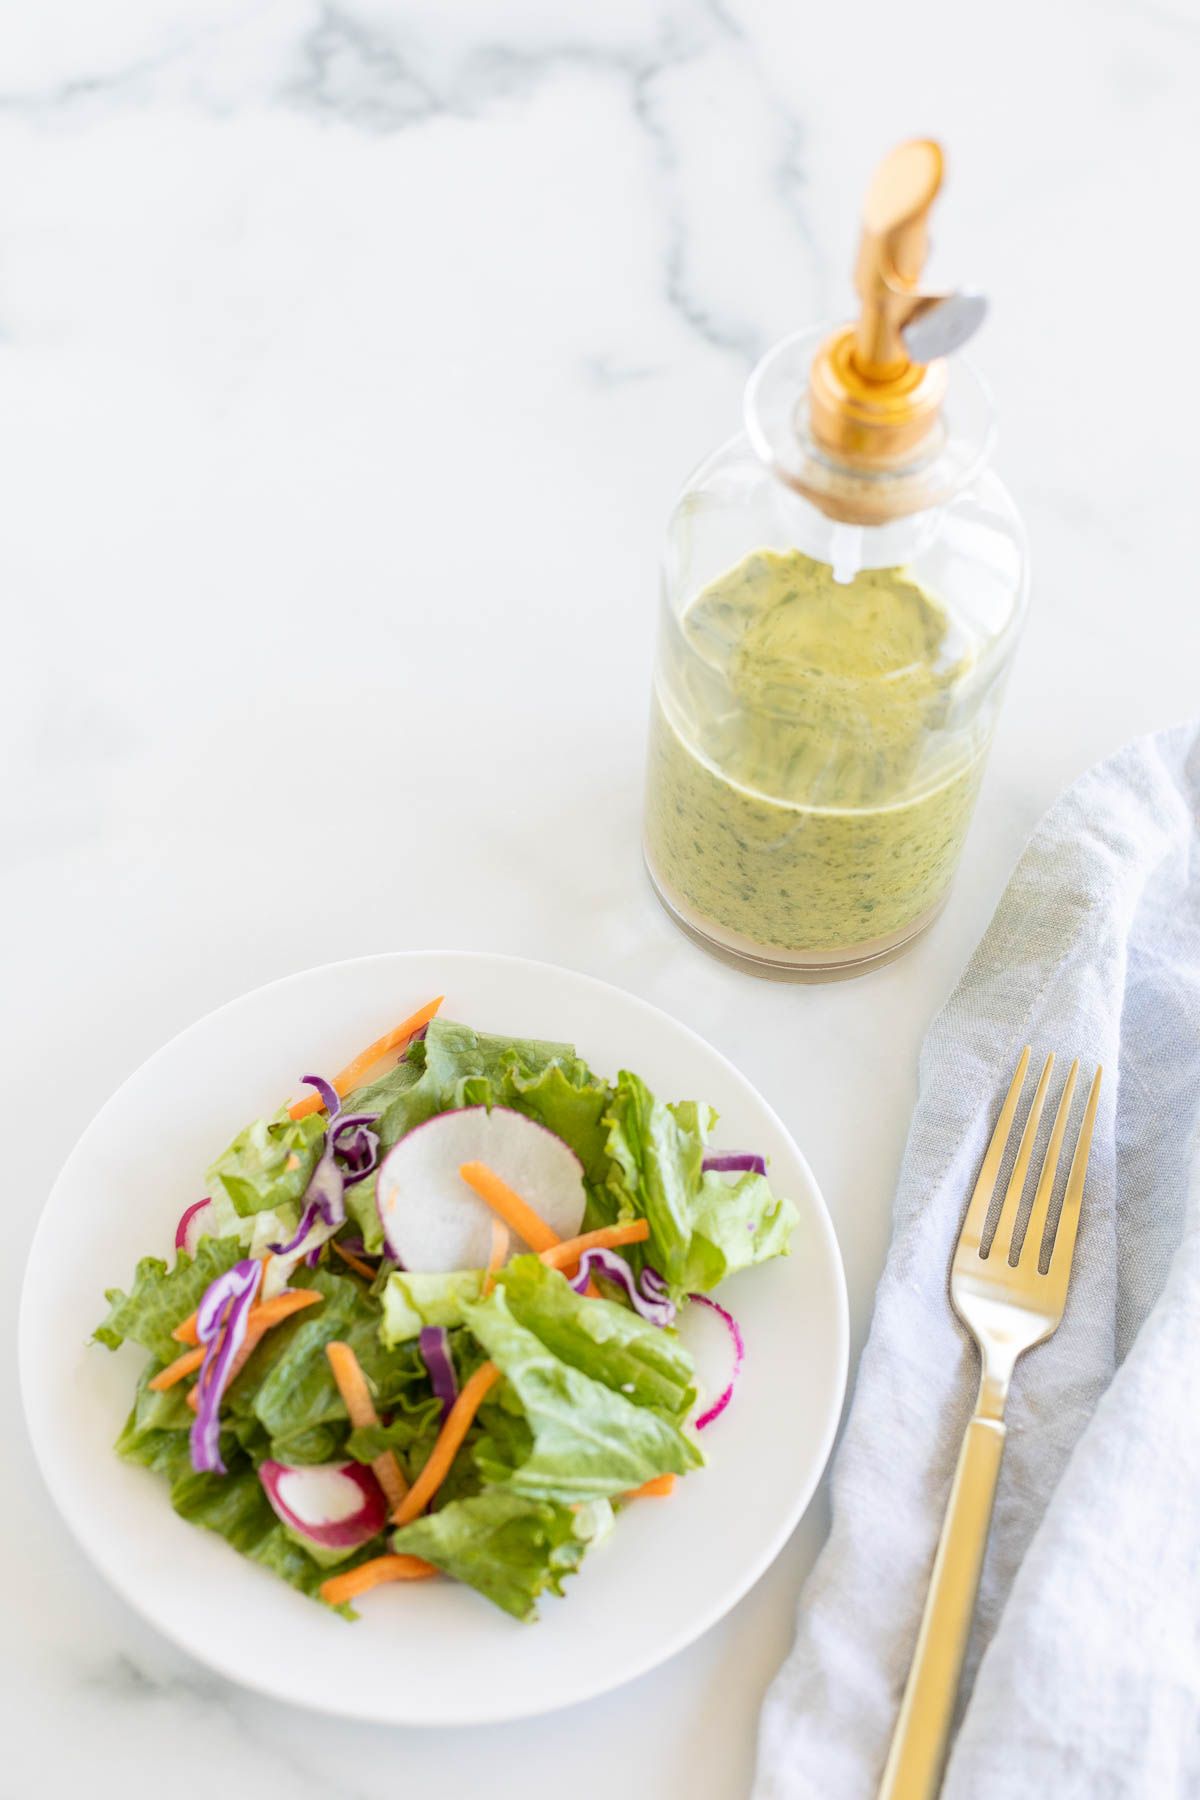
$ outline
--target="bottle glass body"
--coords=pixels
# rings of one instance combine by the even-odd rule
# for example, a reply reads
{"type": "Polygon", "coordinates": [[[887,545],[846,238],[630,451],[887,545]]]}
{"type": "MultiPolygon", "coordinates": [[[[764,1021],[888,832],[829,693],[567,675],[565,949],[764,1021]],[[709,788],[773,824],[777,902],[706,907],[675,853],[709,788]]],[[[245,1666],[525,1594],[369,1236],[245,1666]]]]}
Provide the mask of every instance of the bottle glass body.
{"type": "Polygon", "coordinates": [[[1020,519],[996,476],[977,468],[936,506],[879,525],[845,525],[830,518],[769,468],[747,436],[738,436],[700,466],[688,483],[670,520],[665,553],[646,795],[645,852],[651,877],[666,906],[688,930],[711,946],[759,968],[832,973],[889,956],[931,922],[946,897],[966,835],[1026,603],[1026,561],[1020,519]]]}

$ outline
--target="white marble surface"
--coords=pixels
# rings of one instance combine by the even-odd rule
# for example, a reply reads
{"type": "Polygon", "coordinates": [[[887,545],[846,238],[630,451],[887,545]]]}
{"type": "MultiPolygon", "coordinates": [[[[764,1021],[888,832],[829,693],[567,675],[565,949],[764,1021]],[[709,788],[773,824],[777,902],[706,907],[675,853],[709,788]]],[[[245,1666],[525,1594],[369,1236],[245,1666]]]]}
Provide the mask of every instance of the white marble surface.
{"type": "MultiPolygon", "coordinates": [[[[4,1044],[10,1245],[1,1276],[11,1320],[26,1241],[53,1170],[106,1094],[165,1037],[236,992],[314,962],[392,946],[483,946],[566,962],[646,993],[730,1052],[790,1122],[825,1185],[848,1265],[857,1346],[869,1317],[922,1032],[978,936],[1026,832],[1062,783],[1121,740],[1195,709],[1200,615],[1191,563],[1197,365],[1169,359],[1200,274],[1190,181],[1199,150],[1200,22],[1190,1],[795,6],[769,0],[511,0],[343,0],[39,0],[0,17],[0,552],[5,629],[0,679],[4,1044]],[[687,467],[735,426],[747,364],[774,334],[845,306],[857,200],[875,154],[913,130],[945,137],[952,181],[938,220],[939,269],[989,289],[996,311],[976,354],[1002,401],[1000,467],[1026,511],[1035,557],[1035,606],[960,883],[940,927],[906,960],[860,982],[814,989],[758,983],[705,959],[660,914],[638,867],[639,784],[660,525],[687,467]]],[[[2,1795],[119,1797],[150,1782],[182,1800],[281,1793],[456,1800],[468,1794],[730,1800],[748,1789],[759,1696],[788,1642],[795,1597],[826,1522],[819,1502],[778,1564],[722,1628],[636,1688],[539,1724],[455,1736],[352,1729],[234,1691],[156,1638],[105,1590],[55,1523],[21,1435],[10,1353],[0,1393],[5,1444],[2,1795]]]]}

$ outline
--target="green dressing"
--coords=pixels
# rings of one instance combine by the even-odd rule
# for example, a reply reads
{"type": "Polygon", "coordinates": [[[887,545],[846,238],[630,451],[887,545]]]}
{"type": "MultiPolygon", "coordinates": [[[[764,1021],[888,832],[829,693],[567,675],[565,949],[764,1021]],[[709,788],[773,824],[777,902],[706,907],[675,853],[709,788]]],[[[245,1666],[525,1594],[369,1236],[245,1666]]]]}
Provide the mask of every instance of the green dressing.
{"type": "Polygon", "coordinates": [[[708,587],[668,629],[651,727],[646,839],[651,870],[670,905],[693,927],[736,950],[779,954],[811,951],[822,962],[867,946],[880,953],[919,929],[944,897],[960,852],[977,793],[986,743],[954,729],[951,707],[972,667],[973,653],[942,605],[900,568],[861,571],[850,584],[835,583],[830,567],[799,552],[759,551],[708,587]]]}

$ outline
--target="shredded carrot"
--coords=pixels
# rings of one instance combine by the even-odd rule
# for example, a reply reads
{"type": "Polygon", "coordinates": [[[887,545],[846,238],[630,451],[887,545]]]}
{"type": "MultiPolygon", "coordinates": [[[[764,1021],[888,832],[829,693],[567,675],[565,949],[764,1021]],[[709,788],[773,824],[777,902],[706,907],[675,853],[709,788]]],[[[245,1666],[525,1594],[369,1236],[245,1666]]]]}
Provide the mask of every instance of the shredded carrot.
{"type": "MultiPolygon", "coordinates": [[[[226,1384],[227,1388],[242,1370],[265,1333],[275,1325],[299,1311],[323,1300],[323,1295],[311,1289],[288,1289],[269,1300],[253,1307],[248,1316],[245,1336],[231,1364],[226,1384]]],[[[194,1387],[188,1394],[188,1403],[194,1412],[198,1406],[198,1391],[194,1387]]]]}
{"type": "MultiPolygon", "coordinates": [[[[198,1343],[196,1327],[198,1313],[194,1312],[174,1328],[171,1335],[175,1340],[185,1344],[194,1345],[198,1343]]],[[[257,1290],[260,1290],[271,1255],[267,1253],[260,1258],[260,1271],[257,1290]]]]}
{"type": "Polygon", "coordinates": [[[486,1298],[493,1291],[497,1272],[504,1264],[508,1256],[510,1243],[510,1233],[500,1218],[496,1217],[492,1222],[492,1243],[481,1291],[482,1297],[486,1298]]]}
{"type": "Polygon", "coordinates": [[[391,1582],[422,1579],[439,1573],[436,1568],[422,1559],[410,1555],[386,1554],[361,1564],[356,1568],[344,1574],[332,1577],[323,1583],[319,1591],[322,1599],[332,1606],[342,1605],[377,1586],[391,1582]]]}
{"type": "Polygon", "coordinates": [[[626,1495],[626,1499],[665,1497],[672,1493],[675,1485],[676,1477],[672,1472],[651,1479],[626,1495]]]}
{"type": "Polygon", "coordinates": [[[480,1406],[501,1374],[494,1363],[487,1361],[481,1365],[464,1385],[445,1420],[428,1459],[399,1508],[393,1514],[393,1521],[402,1527],[423,1512],[445,1479],[480,1406]]]}
{"type": "Polygon", "coordinates": [[[470,1161],[460,1166],[459,1174],[482,1200],[534,1251],[541,1252],[552,1248],[560,1242],[559,1237],[532,1208],[487,1165],[479,1161],[470,1161]]]}
{"type": "Polygon", "coordinates": [[[201,1346],[186,1351],[152,1378],[147,1386],[155,1391],[165,1391],[190,1374],[198,1370],[204,1359],[206,1352],[206,1346],[201,1346]]]}
{"type": "MultiPolygon", "coordinates": [[[[332,1085],[340,1097],[345,1097],[372,1066],[386,1055],[406,1044],[416,1032],[431,1021],[441,1006],[444,996],[438,996],[403,1021],[360,1053],[335,1076],[332,1085]]],[[[295,1122],[324,1109],[324,1103],[319,1093],[315,1092],[289,1106],[289,1115],[295,1122]]]]}
{"type": "Polygon", "coordinates": [[[578,1237],[560,1242],[540,1252],[540,1259],[550,1267],[562,1270],[574,1269],[584,1252],[593,1248],[615,1247],[645,1240],[649,1235],[649,1222],[643,1218],[626,1223],[602,1228],[578,1237]]]}
{"type": "Polygon", "coordinates": [[[332,1241],[331,1246],[334,1251],[351,1269],[369,1282],[374,1283],[376,1272],[367,1264],[336,1241],[332,1241]]]}
{"type": "MultiPolygon", "coordinates": [[[[379,1426],[379,1420],[365,1375],[352,1348],[340,1340],[326,1344],[326,1352],[334,1379],[352,1424],[357,1429],[379,1426]]],[[[392,1510],[400,1505],[410,1489],[393,1450],[388,1449],[373,1460],[371,1466],[392,1510]]]]}

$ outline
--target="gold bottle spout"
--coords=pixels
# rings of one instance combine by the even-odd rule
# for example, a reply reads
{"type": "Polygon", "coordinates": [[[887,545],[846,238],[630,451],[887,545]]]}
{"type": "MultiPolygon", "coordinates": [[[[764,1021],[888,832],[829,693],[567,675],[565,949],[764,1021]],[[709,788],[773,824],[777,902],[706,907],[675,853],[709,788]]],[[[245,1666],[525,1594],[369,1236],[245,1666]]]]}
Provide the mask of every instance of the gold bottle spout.
{"type": "Polygon", "coordinates": [[[854,333],[853,362],[860,376],[883,383],[903,375],[910,361],[900,332],[920,299],[917,288],[929,250],[928,215],[942,184],[944,165],[941,147],[932,140],[914,140],[897,147],[877,168],[866,198],[854,283],[862,306],[854,333]]]}
{"type": "Polygon", "coordinates": [[[860,305],[858,321],[839,330],[820,347],[810,371],[810,419],[814,439],[826,454],[852,468],[886,471],[915,461],[937,432],[947,381],[944,357],[974,333],[986,310],[981,297],[971,294],[939,295],[920,286],[929,247],[928,215],[943,182],[944,160],[939,144],[922,138],[899,145],[877,167],[866,197],[855,279],[860,305]]]}

